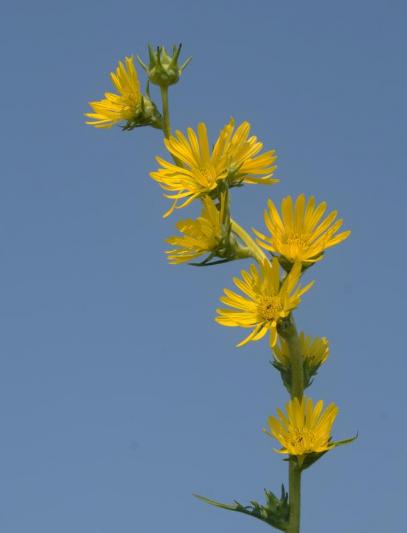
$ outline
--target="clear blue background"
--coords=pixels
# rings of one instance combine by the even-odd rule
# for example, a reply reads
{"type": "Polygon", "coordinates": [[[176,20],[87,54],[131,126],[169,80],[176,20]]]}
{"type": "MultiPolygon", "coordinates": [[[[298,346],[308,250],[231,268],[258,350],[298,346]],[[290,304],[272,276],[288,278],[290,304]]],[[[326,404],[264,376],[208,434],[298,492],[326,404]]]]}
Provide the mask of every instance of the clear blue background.
{"type": "Polygon", "coordinates": [[[167,266],[163,250],[179,213],[165,221],[160,217],[169,205],[147,173],[155,167],[154,156],[163,152],[159,130],[146,129],[129,132],[96,130],[83,124],[87,103],[110,89],[108,74],[126,54],[146,54],[146,43],[171,45],[180,41],[193,60],[179,85],[171,93],[173,125],[182,129],[205,119],[213,137],[232,114],[239,121],[248,119],[266,147],[278,150],[280,184],[271,188],[250,187],[234,192],[234,214],[244,225],[262,227],[262,211],[270,194],[278,203],[285,194],[314,194],[339,211],[353,235],[307,275],[317,281],[297,313],[299,326],[314,335],[327,335],[333,351],[311,390],[312,397],[336,402],[341,410],[334,432],[335,439],[359,433],[358,442],[328,454],[304,476],[303,533],[376,533],[400,531],[405,520],[406,428],[405,388],[407,368],[405,349],[406,179],[406,4],[401,0],[327,2],[317,1],[192,2],[188,1],[12,1],[2,7],[1,31],[2,119],[0,215],[0,350],[0,530],[5,533],[185,533],[269,531],[268,526],[251,518],[205,506],[190,495],[194,491],[223,501],[261,499],[264,487],[277,491],[286,478],[286,465],[272,450],[275,443],[261,432],[268,416],[287,400],[277,374],[270,366],[266,341],[237,350],[234,345],[246,332],[220,327],[212,321],[220,293],[244,264],[233,263],[212,269],[167,266]]]}

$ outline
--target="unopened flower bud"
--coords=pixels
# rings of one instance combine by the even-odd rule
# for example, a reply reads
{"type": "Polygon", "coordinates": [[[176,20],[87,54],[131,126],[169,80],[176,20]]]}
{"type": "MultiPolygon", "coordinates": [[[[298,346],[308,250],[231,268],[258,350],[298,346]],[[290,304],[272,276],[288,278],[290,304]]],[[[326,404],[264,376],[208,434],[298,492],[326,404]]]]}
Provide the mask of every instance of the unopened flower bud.
{"type": "Polygon", "coordinates": [[[178,64],[178,60],[180,55],[182,45],[177,46],[173,45],[172,56],[171,56],[164,47],[158,46],[156,50],[154,51],[150,44],[148,47],[149,55],[149,65],[146,65],[138,55],[137,58],[140,64],[147,74],[150,82],[161,87],[167,87],[176,83],[177,83],[183,71],[191,60],[191,57],[187,58],[185,62],[181,65],[178,64]]]}

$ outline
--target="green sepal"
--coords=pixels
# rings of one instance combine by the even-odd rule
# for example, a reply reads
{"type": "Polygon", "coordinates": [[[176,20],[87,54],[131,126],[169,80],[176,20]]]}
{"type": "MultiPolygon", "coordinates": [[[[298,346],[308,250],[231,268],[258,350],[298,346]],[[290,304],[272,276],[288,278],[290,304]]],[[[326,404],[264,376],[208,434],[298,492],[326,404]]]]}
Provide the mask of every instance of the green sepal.
{"type": "Polygon", "coordinates": [[[178,82],[183,71],[192,59],[191,56],[187,58],[182,65],[177,64],[181,52],[182,44],[178,46],[174,45],[172,51],[172,55],[168,53],[165,47],[159,46],[154,50],[151,45],[148,45],[149,61],[149,65],[145,64],[139,56],[137,56],[138,61],[141,66],[146,72],[150,82],[161,87],[167,87],[178,82]]]}
{"type": "Polygon", "coordinates": [[[288,494],[285,490],[284,485],[282,485],[281,494],[280,498],[276,497],[272,492],[265,489],[266,503],[264,506],[254,500],[250,501],[250,505],[245,506],[234,499],[234,504],[224,504],[215,500],[210,499],[200,495],[194,494],[195,497],[204,502],[219,508],[238,512],[252,516],[282,531],[287,531],[289,519],[289,511],[288,494]]]}

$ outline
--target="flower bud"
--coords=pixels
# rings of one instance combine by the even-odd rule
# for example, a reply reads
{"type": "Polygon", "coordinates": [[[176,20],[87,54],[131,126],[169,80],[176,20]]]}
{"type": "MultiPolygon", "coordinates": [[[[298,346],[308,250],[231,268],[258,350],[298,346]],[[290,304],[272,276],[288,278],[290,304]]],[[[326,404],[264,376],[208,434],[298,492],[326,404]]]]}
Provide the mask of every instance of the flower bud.
{"type": "Polygon", "coordinates": [[[141,66],[147,74],[150,82],[161,87],[167,87],[176,83],[177,83],[183,71],[192,59],[191,57],[187,58],[185,62],[181,65],[178,64],[178,60],[180,55],[182,45],[177,46],[173,45],[172,56],[171,56],[164,47],[157,46],[156,52],[149,44],[148,48],[149,54],[149,65],[146,65],[138,55],[137,58],[141,66]]]}

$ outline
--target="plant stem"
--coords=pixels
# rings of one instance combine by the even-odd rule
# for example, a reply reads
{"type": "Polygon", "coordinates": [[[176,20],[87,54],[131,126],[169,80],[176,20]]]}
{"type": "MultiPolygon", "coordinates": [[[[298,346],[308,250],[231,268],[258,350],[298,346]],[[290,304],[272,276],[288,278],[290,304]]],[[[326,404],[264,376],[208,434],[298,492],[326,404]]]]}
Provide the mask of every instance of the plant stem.
{"type": "MultiPolygon", "coordinates": [[[[160,90],[162,102],[162,109],[163,125],[162,130],[165,138],[168,139],[171,134],[171,130],[169,109],[168,90],[168,86],[160,86],[160,90]]],[[[183,163],[175,156],[172,153],[172,157],[176,165],[183,167],[183,163]]]]}
{"type": "Polygon", "coordinates": [[[165,138],[169,138],[171,132],[169,112],[168,97],[168,87],[160,86],[161,97],[162,101],[162,105],[163,127],[163,131],[165,138]]]}
{"type": "Polygon", "coordinates": [[[230,217],[231,229],[246,245],[250,251],[250,255],[260,264],[267,259],[266,255],[264,253],[261,249],[255,242],[252,237],[248,234],[244,228],[239,225],[236,221],[231,218],[230,217]]]}
{"type": "Polygon", "coordinates": [[[300,521],[301,499],[301,470],[293,459],[290,459],[289,464],[289,500],[290,510],[289,523],[287,533],[300,533],[300,521]]]}
{"type": "Polygon", "coordinates": [[[289,330],[289,332],[286,338],[290,355],[291,375],[291,399],[297,397],[300,402],[303,396],[304,388],[303,358],[301,352],[299,339],[293,317],[291,317],[292,324],[289,330]]]}
{"type": "Polygon", "coordinates": [[[235,252],[235,259],[244,259],[249,258],[254,256],[249,248],[250,247],[242,247],[240,246],[235,252]]]}
{"type": "MultiPolygon", "coordinates": [[[[293,317],[291,317],[291,326],[285,337],[289,348],[291,369],[291,399],[297,398],[300,402],[303,396],[304,388],[303,357],[301,353],[299,339],[295,324],[293,317]]],[[[300,533],[301,491],[301,468],[299,467],[295,457],[291,456],[289,462],[289,496],[290,512],[289,523],[287,533],[300,533]]]]}

